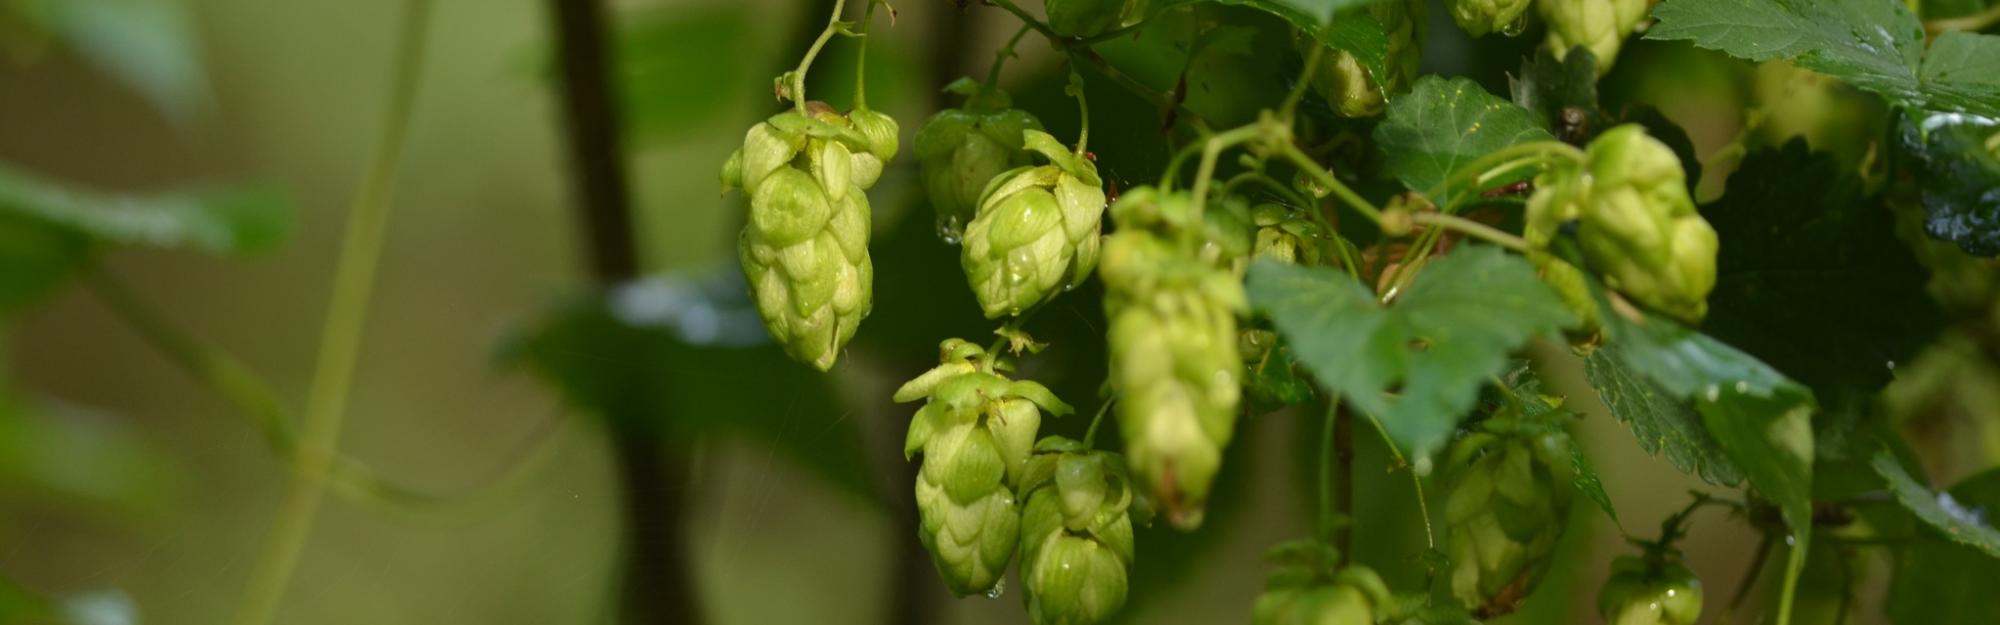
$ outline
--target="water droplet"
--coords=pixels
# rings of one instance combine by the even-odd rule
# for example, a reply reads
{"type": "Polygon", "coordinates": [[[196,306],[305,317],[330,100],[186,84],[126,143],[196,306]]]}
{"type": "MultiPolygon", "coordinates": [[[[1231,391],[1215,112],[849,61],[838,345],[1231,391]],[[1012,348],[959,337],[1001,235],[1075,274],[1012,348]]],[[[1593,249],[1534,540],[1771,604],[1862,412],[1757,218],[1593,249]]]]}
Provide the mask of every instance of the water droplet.
{"type": "Polygon", "coordinates": [[[1677,589],[1669,588],[1666,593],[1666,596],[1670,598],[1677,596],[1677,589]]]}
{"type": "Polygon", "coordinates": [[[990,599],[998,599],[1004,594],[1006,583],[1004,578],[997,581],[995,585],[986,592],[985,596],[990,599]]]}
{"type": "Polygon", "coordinates": [[[960,244],[963,234],[959,218],[954,215],[939,218],[937,222],[937,236],[948,245],[956,245],[960,244]]]}
{"type": "Polygon", "coordinates": [[[1893,372],[1896,368],[1897,365],[1895,361],[1887,361],[1886,364],[1887,369],[1893,372]]]}
{"type": "Polygon", "coordinates": [[[1720,387],[1716,385],[1709,385],[1704,391],[1704,395],[1707,401],[1713,402],[1719,400],[1720,392],[1720,387]]]}
{"type": "Polygon", "coordinates": [[[1747,394],[1749,390],[1749,386],[1747,381],[1739,381],[1735,383],[1734,388],[1735,392],[1739,394],[1747,394]]]}
{"type": "Polygon", "coordinates": [[[1791,535],[1787,535],[1785,538],[1785,543],[1787,546],[1791,546],[1795,544],[1795,538],[1791,535]]]}

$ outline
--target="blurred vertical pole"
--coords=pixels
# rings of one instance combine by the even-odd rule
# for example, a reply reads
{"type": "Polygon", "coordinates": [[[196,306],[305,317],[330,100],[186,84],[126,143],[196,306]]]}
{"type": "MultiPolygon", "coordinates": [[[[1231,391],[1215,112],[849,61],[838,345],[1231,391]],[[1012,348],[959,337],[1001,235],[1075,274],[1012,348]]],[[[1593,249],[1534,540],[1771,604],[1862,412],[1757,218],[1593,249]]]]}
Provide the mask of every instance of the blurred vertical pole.
{"type": "MultiPolygon", "coordinates": [[[[585,231],[591,271],[600,287],[607,289],[638,276],[639,271],[616,93],[611,71],[612,41],[600,0],[549,0],[559,58],[562,102],[568,133],[578,212],[585,231]]],[[[626,533],[620,612],[622,623],[697,625],[702,613],[692,575],[686,521],[688,455],[654,429],[630,420],[612,419],[617,469],[622,479],[626,533]]]]}

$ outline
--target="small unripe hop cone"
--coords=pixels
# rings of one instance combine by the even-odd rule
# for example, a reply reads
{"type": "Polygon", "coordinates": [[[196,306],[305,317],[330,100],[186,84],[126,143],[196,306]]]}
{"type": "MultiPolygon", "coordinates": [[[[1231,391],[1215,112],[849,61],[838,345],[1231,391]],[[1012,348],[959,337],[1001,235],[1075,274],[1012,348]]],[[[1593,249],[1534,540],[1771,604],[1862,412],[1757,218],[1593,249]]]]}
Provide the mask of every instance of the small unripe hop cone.
{"type": "Polygon", "coordinates": [[[1608,625],[1695,625],[1702,611],[1703,595],[1700,582],[1686,566],[1679,561],[1678,554],[1662,554],[1646,558],[1622,556],[1613,561],[1612,575],[1599,594],[1599,613],[1608,625]]]}
{"type": "Polygon", "coordinates": [[[804,114],[792,111],[777,114],[748,130],[744,144],[725,164],[721,175],[724,189],[743,188],[750,195],[750,218],[739,238],[739,257],[765,328],[790,356],[822,370],[830,369],[872,305],[872,264],[868,249],[871,215],[865,191],[877,181],[887,160],[896,153],[896,124],[889,117],[866,110],[843,116],[815,101],[804,114]]]}
{"type": "Polygon", "coordinates": [[[1047,165],[1018,168],[994,177],[982,195],[976,216],[966,229],[960,261],[986,317],[1017,315],[1085,282],[1096,264],[1100,249],[1100,227],[1107,200],[1094,164],[1069,151],[1047,133],[1028,129],[1023,136],[1023,145],[1050,161],[1047,165]]]}
{"type": "Polygon", "coordinates": [[[1028,611],[1036,625],[1088,625],[1105,621],[1123,606],[1128,591],[1128,574],[1135,556],[1130,510],[1135,498],[1122,459],[1113,453],[1088,450],[1075,441],[1052,436],[1038,443],[1021,486],[1027,497],[1021,525],[1021,574],[1028,611]]]}
{"type": "MultiPolygon", "coordinates": [[[[1313,90],[1331,106],[1336,114],[1345,117],[1372,117],[1384,111],[1387,95],[1399,93],[1413,83],[1417,75],[1424,36],[1425,4],[1423,0],[1385,0],[1371,3],[1367,7],[1369,17],[1379,23],[1388,37],[1386,56],[1387,75],[1375,76],[1352,53],[1334,48],[1327,48],[1309,81],[1313,90]]],[[[1309,33],[1300,32],[1295,35],[1295,45],[1304,53],[1313,47],[1326,45],[1309,33]]]]}

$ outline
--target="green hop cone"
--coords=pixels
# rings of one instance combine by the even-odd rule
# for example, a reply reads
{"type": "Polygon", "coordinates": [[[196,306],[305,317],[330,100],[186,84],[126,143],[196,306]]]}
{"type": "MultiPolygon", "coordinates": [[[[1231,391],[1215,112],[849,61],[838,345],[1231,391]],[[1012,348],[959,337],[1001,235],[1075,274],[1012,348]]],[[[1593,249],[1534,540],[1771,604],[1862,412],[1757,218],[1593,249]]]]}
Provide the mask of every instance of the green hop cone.
{"type": "Polygon", "coordinates": [[[952,338],[941,345],[942,364],[900,387],[893,398],[898,402],[927,399],[912,421],[905,442],[906,459],[921,452],[923,459],[914,490],[920,518],[919,537],[949,589],[959,595],[986,593],[999,584],[1020,536],[1020,511],[1014,488],[1020,481],[1035,440],[1043,411],[1060,417],[1073,411],[1045,388],[1031,381],[1012,381],[994,372],[1001,367],[996,356],[969,342],[952,338]]]}
{"type": "Polygon", "coordinates": [[[987,318],[1016,315],[1086,281],[1097,261],[1100,248],[1100,227],[1107,199],[1094,165],[1080,155],[1069,152],[1051,136],[1038,130],[1024,131],[1025,147],[1044,156],[1050,164],[1013,169],[991,180],[980,200],[978,212],[966,229],[960,262],[987,318]]]}
{"type": "Polygon", "coordinates": [[[1613,561],[1612,574],[1601,590],[1598,599],[1599,612],[1607,625],[1694,625],[1700,616],[1703,600],[1700,581],[1676,556],[1656,559],[1622,556],[1613,561]]]}
{"type": "MultiPolygon", "coordinates": [[[[1714,229],[1699,215],[1688,192],[1681,163],[1672,150],[1634,125],[1623,125],[1603,133],[1588,146],[1586,171],[1565,170],[1542,176],[1528,205],[1524,238],[1534,247],[1544,249],[1563,223],[1574,219],[1586,266],[1603,277],[1607,285],[1646,306],[1687,323],[1698,323],[1707,313],[1707,296],[1714,286],[1718,240],[1714,229]]],[[[1582,307],[1583,291],[1562,282],[1582,283],[1581,276],[1558,276],[1549,280],[1576,307],[1582,307]]],[[[1550,263],[1562,264],[1552,259],[1542,259],[1545,280],[1551,278],[1550,263]]],[[[1594,302],[1578,311],[1594,310],[1594,302]]]]}
{"type": "Polygon", "coordinates": [[[864,191],[876,181],[886,160],[895,152],[895,123],[884,115],[863,110],[845,117],[818,103],[810,103],[807,114],[785,111],[749,129],[743,146],[725,162],[721,176],[725,188],[743,188],[750,196],[750,218],[739,238],[739,258],[767,331],[794,358],[823,370],[830,369],[872,304],[872,264],[868,249],[871,213],[864,191]]]}
{"type": "Polygon", "coordinates": [[[1045,10],[1049,27],[1060,35],[1071,37],[1091,37],[1103,34],[1116,28],[1135,23],[1145,15],[1151,0],[1045,0],[1045,10]]]}
{"type": "Polygon", "coordinates": [[[1564,58],[1573,47],[1582,46],[1590,50],[1596,60],[1596,71],[1600,77],[1610,70],[1625,39],[1646,18],[1649,7],[1649,0],[1538,0],[1536,4],[1548,27],[1546,45],[1558,59],[1564,58]]]}
{"type": "Polygon", "coordinates": [[[1134,560],[1134,540],[1130,510],[1134,499],[1121,457],[1108,452],[1089,451],[1077,442],[1052,436],[1038,443],[1022,484],[1026,501],[1021,523],[1021,576],[1027,608],[1036,625],[1086,625],[1104,622],[1121,608],[1127,595],[1128,573],[1134,560]]]}
{"type": "Polygon", "coordinates": [[[1331,546],[1319,542],[1300,542],[1281,545],[1270,552],[1269,557],[1286,564],[1268,578],[1265,591],[1258,597],[1253,608],[1253,625],[1374,625],[1392,599],[1385,584],[1373,570],[1357,565],[1330,572],[1339,559],[1331,546]]]}
{"type": "Polygon", "coordinates": [[[1483,617],[1508,614],[1533,591],[1550,563],[1550,556],[1565,527],[1573,488],[1569,480],[1569,437],[1558,431],[1506,431],[1501,417],[1487,421],[1483,430],[1471,432],[1454,442],[1447,451],[1446,480],[1448,491],[1446,507],[1451,591],[1464,607],[1483,617]]]}
{"type": "Polygon", "coordinates": [[[1450,7],[1454,21],[1471,36],[1478,37],[1494,32],[1512,35],[1517,34],[1526,26],[1525,14],[1531,0],[1451,0],[1450,7]]]}
{"type": "Polygon", "coordinates": [[[982,193],[991,180],[1006,171],[1031,164],[1030,153],[1023,148],[1024,131],[1043,129],[1039,120],[1026,111],[1011,108],[1008,96],[999,89],[981,85],[968,79],[961,79],[948,86],[948,90],[968,96],[964,107],[938,112],[919,129],[915,144],[916,154],[941,236],[955,243],[961,238],[963,228],[974,216],[982,193]]]}
{"type": "Polygon", "coordinates": [[[1327,236],[1319,224],[1301,212],[1273,204],[1262,204],[1251,209],[1251,220],[1256,229],[1252,252],[1254,258],[1270,258],[1287,264],[1302,265],[1319,265],[1321,257],[1321,242],[1327,236]]]}
{"type": "MultiPolygon", "coordinates": [[[[1424,37],[1425,3],[1421,0],[1387,0],[1367,5],[1370,17],[1380,23],[1387,36],[1386,76],[1374,76],[1352,53],[1334,48],[1327,49],[1309,80],[1311,86],[1340,116],[1354,118],[1378,115],[1383,111],[1387,96],[1406,90],[1417,77],[1424,37]]],[[[1303,54],[1315,46],[1326,45],[1308,33],[1295,33],[1295,43],[1303,54]]]]}
{"type": "Polygon", "coordinates": [[[1199,223],[1184,195],[1165,195],[1143,186],[1124,195],[1111,211],[1121,230],[1106,237],[1100,275],[1105,285],[1112,386],[1119,392],[1117,410],[1131,468],[1173,525],[1187,530],[1200,524],[1202,509],[1237,418],[1243,364],[1239,354],[1236,316],[1248,308],[1238,277],[1173,242],[1184,239],[1171,236],[1175,223],[1197,228],[1199,223]]]}
{"type": "Polygon", "coordinates": [[[1561,185],[1576,182],[1574,172],[1548,174],[1537,180],[1537,189],[1530,197],[1526,211],[1524,237],[1532,249],[1526,256],[1537,267],[1539,277],[1558,294],[1568,308],[1577,315],[1579,322],[1570,329],[1574,336],[1586,337],[1597,333],[1601,323],[1597,301],[1589,291],[1588,278],[1582,270],[1546,251],[1555,235],[1561,221],[1574,218],[1581,210],[1574,202],[1577,194],[1561,185]]]}
{"type": "MultiPolygon", "coordinates": [[[[1246,366],[1244,387],[1254,409],[1262,410],[1301,403],[1310,398],[1313,391],[1310,380],[1298,370],[1279,336],[1265,321],[1258,320],[1241,330],[1239,349],[1246,366]]],[[[1274,204],[1264,204],[1250,209],[1250,219],[1255,230],[1251,258],[1266,258],[1287,264],[1319,265],[1321,259],[1321,242],[1327,237],[1319,224],[1298,211],[1274,204]]]]}

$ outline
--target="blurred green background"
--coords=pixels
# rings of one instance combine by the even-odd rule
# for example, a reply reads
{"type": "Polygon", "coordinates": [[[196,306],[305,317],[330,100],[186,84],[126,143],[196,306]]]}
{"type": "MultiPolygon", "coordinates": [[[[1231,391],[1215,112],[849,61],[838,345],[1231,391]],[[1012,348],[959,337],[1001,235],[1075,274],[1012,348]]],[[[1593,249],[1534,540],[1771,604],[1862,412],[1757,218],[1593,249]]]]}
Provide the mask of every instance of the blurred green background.
{"type": "MultiPolygon", "coordinates": [[[[501,353],[562,304],[589,293],[551,69],[546,3],[529,0],[438,1],[420,95],[340,449],[400,483],[436,493],[472,492],[536,457],[516,488],[468,510],[416,512],[329,496],[278,615],[281,623],[604,623],[616,614],[621,536],[619,488],[603,423],[501,353]]],[[[0,57],[0,162],[84,186],[137,193],[246,180],[280,184],[297,203],[296,235],[279,251],[238,261],[170,251],[115,251],[102,261],[181,328],[242,358],[296,404],[310,373],[342,223],[380,117],[401,3],[393,1],[189,0],[184,24],[203,67],[192,95],[125,79],[72,49],[0,57]]],[[[897,505],[910,495],[898,450],[910,408],[885,403],[894,384],[923,369],[937,339],[986,333],[955,273],[954,253],[932,238],[911,158],[901,158],[875,192],[878,314],[864,325],[851,358],[822,382],[797,370],[704,369],[700,349],[664,359],[599,342],[559,353],[591,371],[645,372],[667,389],[676,377],[726,376],[724,387],[768,396],[689,391],[652,418],[693,422],[687,496],[695,574],[710,623],[887,623],[899,605],[918,604],[930,623],[1026,623],[1018,594],[952,601],[926,569],[902,569],[915,542],[897,505]]],[[[68,288],[13,321],[6,366],[43,429],[16,434],[9,482],[0,482],[0,573],[38,595],[122,592],[142,623],[218,623],[232,614],[273,516],[287,470],[249,421],[160,356],[84,289],[68,288]]],[[[785,0],[615,1],[639,242],[647,270],[728,282],[741,199],[719,195],[714,172],[748,126],[777,109],[767,80],[792,61],[824,18],[822,2],[785,0]]],[[[1143,533],[1129,623],[1242,623],[1262,584],[1264,548],[1306,533],[1311,504],[1300,476],[1313,419],[1282,412],[1245,421],[1211,523],[1195,538],[1143,533]]],[[[993,8],[962,14],[947,0],[907,0],[870,52],[871,103],[902,121],[904,144],[941,99],[932,92],[951,76],[979,74],[1016,23],[993,8]]],[[[1742,67],[1679,45],[1638,44],[1606,83],[1607,97],[1656,104],[1688,128],[1705,155],[1735,139],[1742,67]],[[1619,80],[1673,66],[1679,82],[1619,80]]],[[[1628,531],[1647,538],[1699,483],[1646,453],[1592,398],[1579,430],[1628,531]]],[[[1397,582],[1415,579],[1421,540],[1405,475],[1366,470],[1386,464],[1379,440],[1361,442],[1359,554],[1397,582]]],[[[1594,622],[1594,592],[1612,556],[1630,551],[1609,518],[1580,504],[1565,550],[1576,556],[1513,622],[1594,622]]],[[[1071,337],[1023,373],[1054,380],[1079,404],[1093,406],[1102,346],[1080,344],[1098,322],[1094,291],[1084,290],[1047,315],[1037,336],[1071,337]]],[[[1717,611],[1755,551],[1755,533],[1705,511],[1684,546],[1717,611]]],[[[1010,90],[1063,136],[1077,124],[1055,55],[1031,38],[1005,76],[1010,90]]],[[[1155,121],[1110,116],[1093,125],[1093,143],[1120,184],[1150,181],[1161,158],[1155,121]]],[[[1435,6],[1425,70],[1472,74],[1498,93],[1520,54],[1496,62],[1469,45],[1435,6]]],[[[1197,73],[1191,100],[1220,118],[1264,103],[1228,100],[1241,66],[1197,73]]],[[[851,91],[852,45],[838,41],[815,73],[812,93],[844,107],[851,91]]],[[[1161,88],[1179,68],[1138,41],[1107,45],[1106,56],[1161,88]]],[[[1145,104],[1093,83],[1098,111],[1145,110],[1145,104]]]]}

